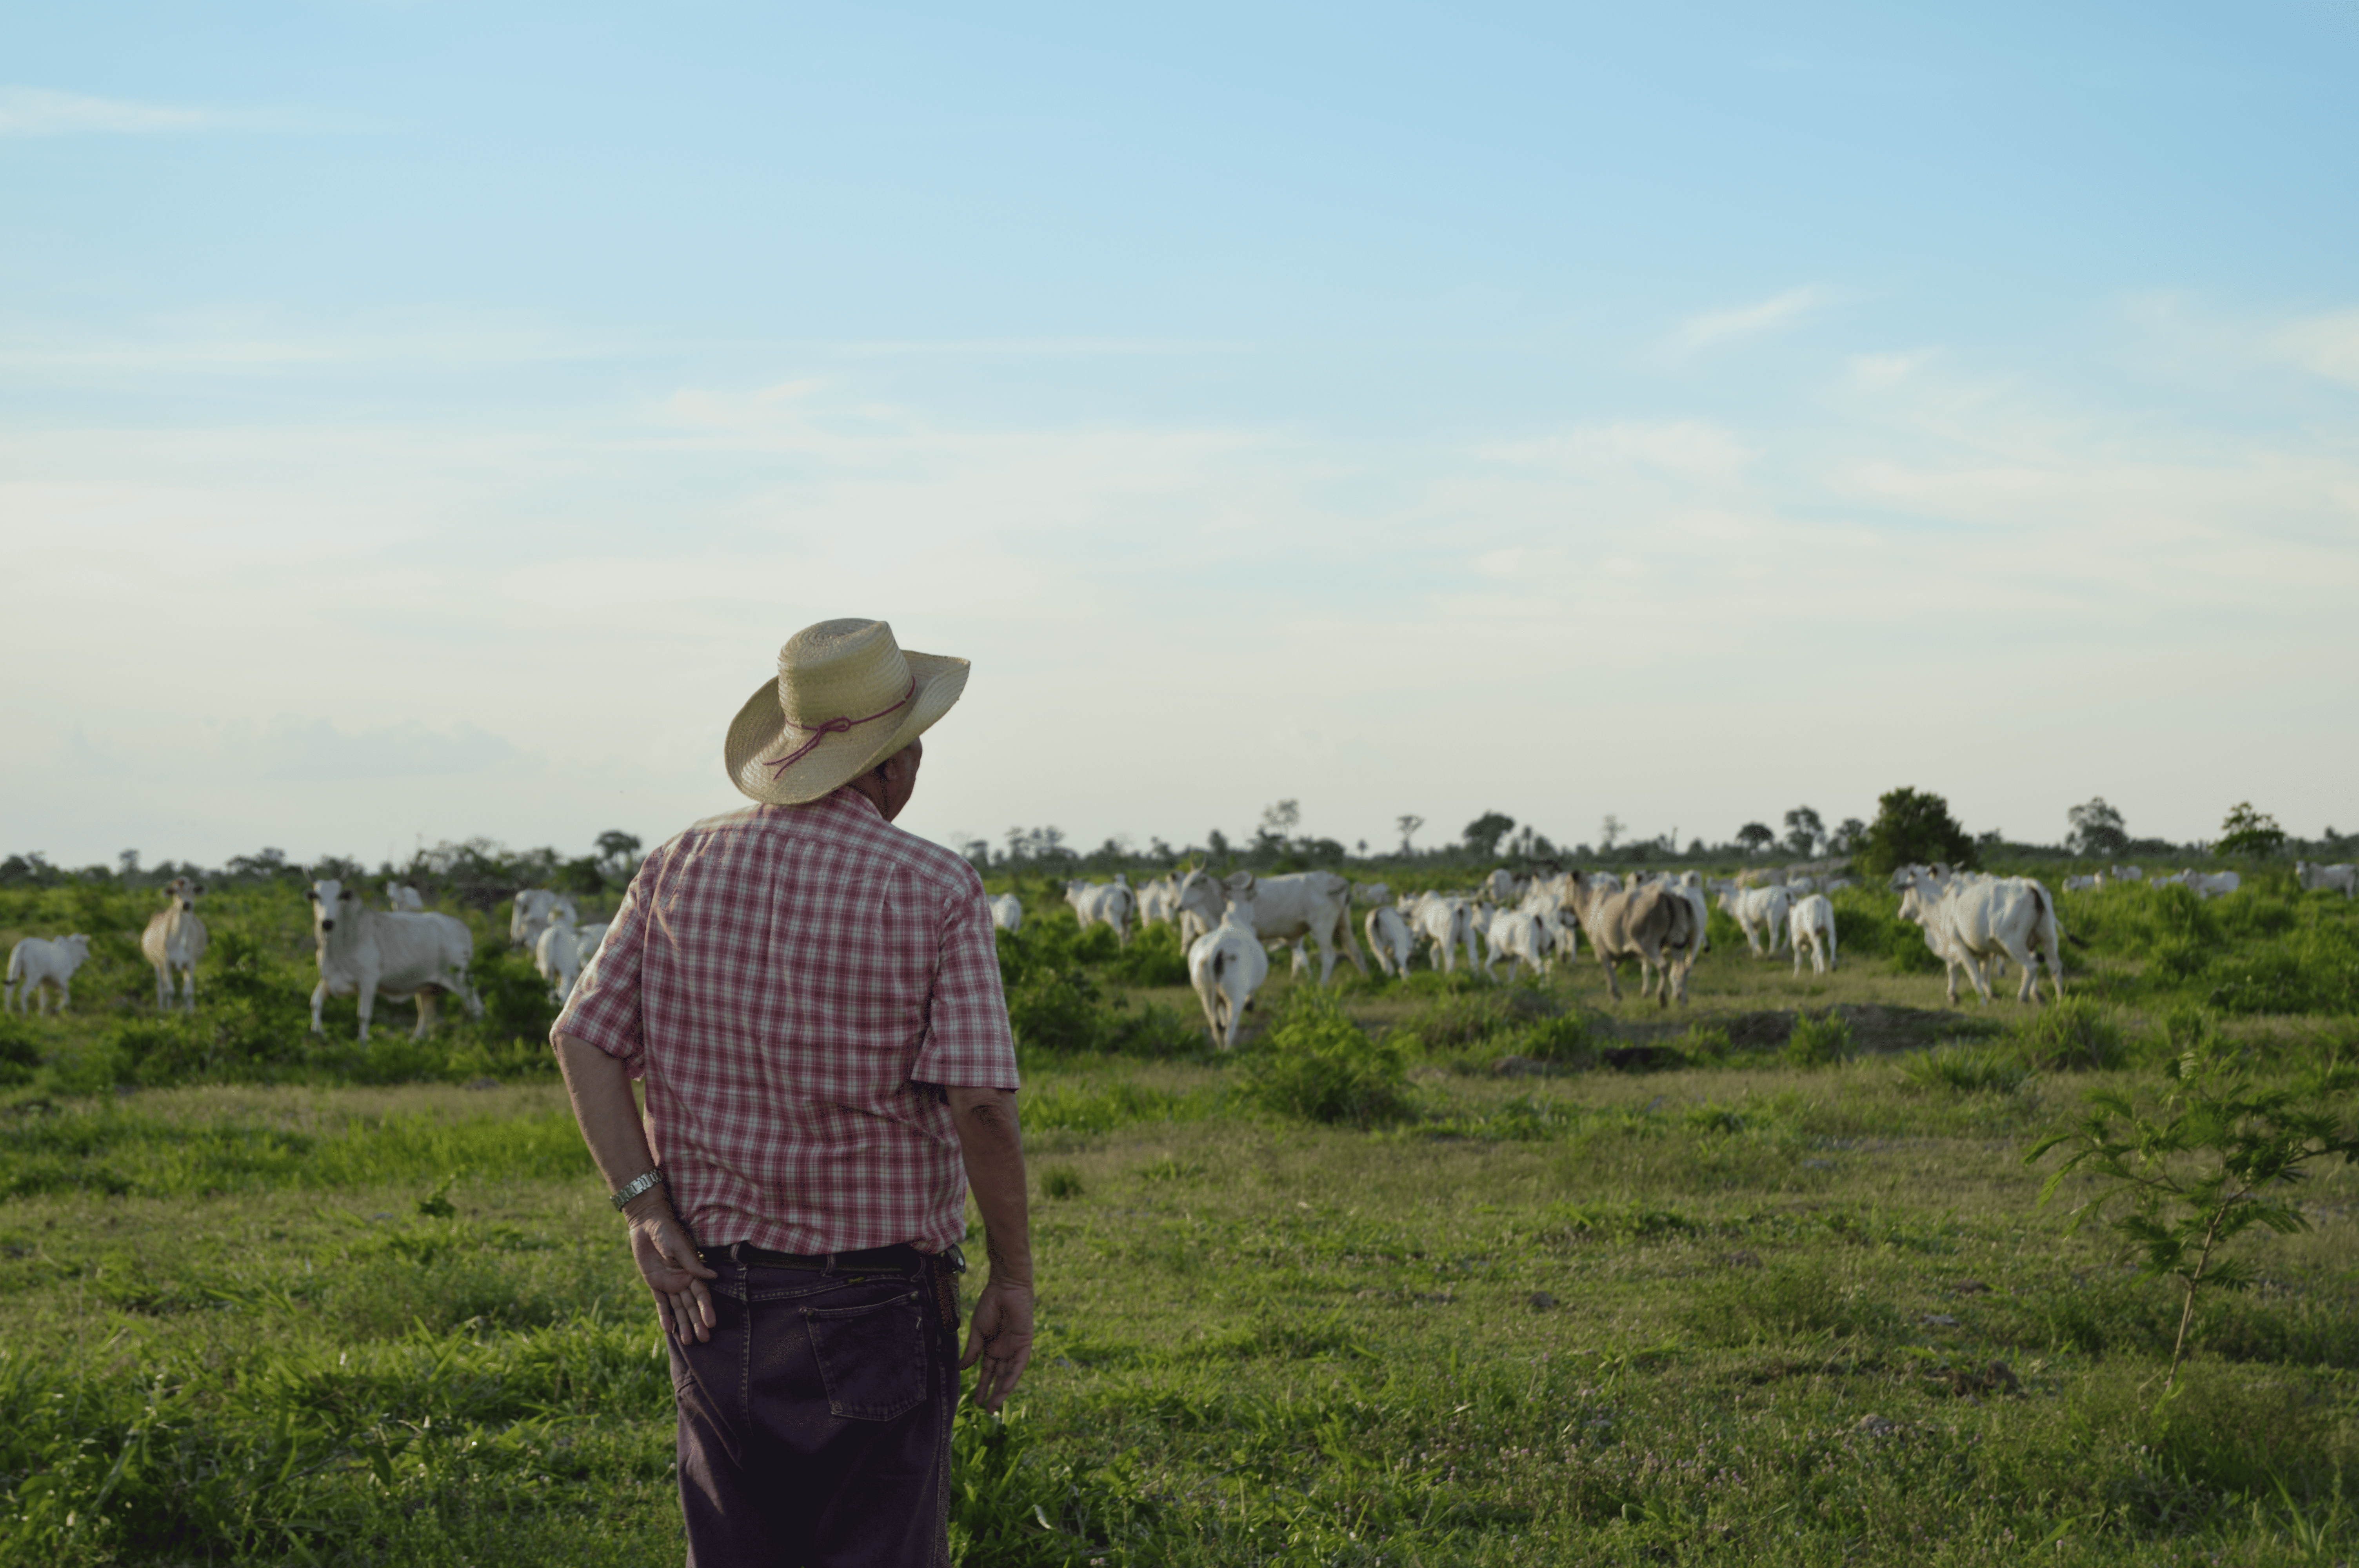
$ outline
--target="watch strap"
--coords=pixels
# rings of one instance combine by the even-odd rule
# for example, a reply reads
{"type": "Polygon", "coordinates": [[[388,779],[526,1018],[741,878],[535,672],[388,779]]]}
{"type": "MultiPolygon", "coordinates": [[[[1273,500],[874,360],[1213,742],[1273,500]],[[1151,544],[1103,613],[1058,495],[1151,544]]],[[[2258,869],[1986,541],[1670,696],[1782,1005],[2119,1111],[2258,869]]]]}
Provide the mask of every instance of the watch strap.
{"type": "Polygon", "coordinates": [[[660,1168],[647,1172],[635,1178],[612,1195],[613,1206],[619,1211],[630,1202],[662,1183],[664,1179],[660,1168]]]}

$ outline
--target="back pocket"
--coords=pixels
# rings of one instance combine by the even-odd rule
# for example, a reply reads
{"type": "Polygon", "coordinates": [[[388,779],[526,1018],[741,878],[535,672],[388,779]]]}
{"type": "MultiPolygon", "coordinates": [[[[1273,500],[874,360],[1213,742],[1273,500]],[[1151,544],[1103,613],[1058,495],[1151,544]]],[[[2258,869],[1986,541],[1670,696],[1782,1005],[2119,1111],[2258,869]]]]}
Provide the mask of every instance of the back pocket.
{"type": "Polygon", "coordinates": [[[918,1296],[914,1292],[866,1305],[832,1309],[802,1309],[813,1353],[828,1393],[831,1413],[841,1418],[885,1422],[906,1412],[925,1400],[924,1346],[918,1296]]]}

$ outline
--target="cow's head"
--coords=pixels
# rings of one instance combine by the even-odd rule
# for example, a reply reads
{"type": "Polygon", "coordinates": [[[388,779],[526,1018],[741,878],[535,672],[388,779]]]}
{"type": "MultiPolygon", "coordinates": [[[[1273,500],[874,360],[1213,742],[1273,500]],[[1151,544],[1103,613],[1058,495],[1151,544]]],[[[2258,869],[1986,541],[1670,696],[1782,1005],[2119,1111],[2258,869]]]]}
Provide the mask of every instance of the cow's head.
{"type": "Polygon", "coordinates": [[[310,894],[313,906],[317,932],[323,934],[334,930],[339,915],[349,912],[346,906],[357,906],[358,895],[354,890],[344,888],[337,879],[323,879],[311,884],[310,894]]]}
{"type": "Polygon", "coordinates": [[[58,946],[71,951],[78,963],[87,961],[89,957],[90,938],[86,934],[72,934],[58,939],[58,946]]]}
{"type": "Polygon", "coordinates": [[[1183,910],[1191,911],[1210,922],[1218,922],[1225,904],[1220,886],[1202,868],[1190,870],[1180,884],[1177,898],[1178,906],[1183,910]]]}

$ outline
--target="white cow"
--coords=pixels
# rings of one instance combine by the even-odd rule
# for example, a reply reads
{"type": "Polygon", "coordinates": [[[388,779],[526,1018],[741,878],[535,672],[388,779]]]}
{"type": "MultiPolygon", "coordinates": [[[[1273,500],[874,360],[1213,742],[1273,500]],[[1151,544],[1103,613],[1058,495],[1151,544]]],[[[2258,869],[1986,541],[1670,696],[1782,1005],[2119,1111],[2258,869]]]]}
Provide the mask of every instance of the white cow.
{"type": "Polygon", "coordinates": [[[510,929],[510,941],[530,953],[536,950],[539,935],[547,926],[553,912],[561,909],[568,921],[579,921],[579,910],[571,896],[544,889],[526,889],[515,893],[510,929]]]}
{"type": "Polygon", "coordinates": [[[1066,895],[1076,914],[1081,929],[1085,933],[1093,924],[1102,923],[1114,929],[1119,946],[1126,946],[1129,919],[1135,902],[1132,892],[1118,872],[1114,882],[1099,884],[1070,880],[1065,885],[1066,895]]]}
{"type": "Polygon", "coordinates": [[[1406,976],[1415,940],[1400,911],[1387,905],[1371,910],[1365,917],[1364,929],[1370,951],[1381,971],[1388,975],[1406,976]]]}
{"type": "Polygon", "coordinates": [[[1208,928],[1223,918],[1227,902],[1239,889],[1251,888],[1255,892],[1256,930],[1264,942],[1309,936],[1319,947],[1321,962],[1321,985],[1332,979],[1339,946],[1364,977],[1369,972],[1349,920],[1350,884],[1344,877],[1326,871],[1258,879],[1242,871],[1219,882],[1200,869],[1190,872],[1180,886],[1182,913],[1193,913],[1208,928]]]}
{"type": "Polygon", "coordinates": [[[399,882],[390,881],[385,884],[384,891],[388,909],[396,912],[422,913],[426,909],[421,895],[416,886],[399,882]]]}
{"type": "Polygon", "coordinates": [[[550,986],[553,997],[560,1003],[569,999],[586,952],[582,946],[577,928],[556,911],[536,942],[534,952],[535,968],[550,986]]]}
{"type": "Polygon", "coordinates": [[[1794,950],[1794,974],[1799,977],[1804,948],[1808,947],[1814,973],[1825,973],[1836,968],[1836,941],[1833,912],[1831,901],[1822,894],[1813,893],[1794,900],[1788,915],[1789,937],[1794,950]]]}
{"type": "Polygon", "coordinates": [[[1487,875],[1480,885],[1479,893],[1497,904],[1506,904],[1515,901],[1525,884],[1510,871],[1501,867],[1487,875]]]}
{"type": "Polygon", "coordinates": [[[359,1040],[367,1041],[375,999],[380,995],[397,1000],[417,998],[419,1017],[414,1035],[422,1038],[433,1021],[437,995],[444,990],[458,996],[473,1017],[482,1017],[483,1007],[468,984],[466,971],[473,956],[473,938],[463,922],[437,913],[397,914],[368,910],[362,905],[358,892],[330,878],[311,885],[320,981],[311,998],[312,1033],[322,1033],[321,1009],[329,995],[358,994],[359,1040]]]}
{"type": "Polygon", "coordinates": [[[2143,881],[2144,874],[2140,867],[2114,865],[2111,869],[2111,875],[2114,881],[2143,881]]]}
{"type": "Polygon", "coordinates": [[[2190,871],[2183,874],[2184,884],[2205,899],[2223,896],[2236,891],[2242,883],[2240,874],[2233,871],[2212,873],[2190,871]]]}
{"type": "Polygon", "coordinates": [[[1509,979],[1519,978],[1527,965],[1543,977],[1549,973],[1554,950],[1552,925],[1527,909],[1495,911],[1485,934],[1489,955],[1484,966],[1485,975],[1495,978],[1495,966],[1503,957],[1513,959],[1509,979]]]}
{"type": "Polygon", "coordinates": [[[2299,885],[2305,891],[2340,891],[2349,899],[2359,899],[2359,868],[2348,863],[2323,865],[2297,860],[2295,869],[2299,885]]]}
{"type": "Polygon", "coordinates": [[[1024,914],[1021,899],[1014,892],[995,896],[988,901],[993,923],[995,928],[1012,933],[1019,931],[1023,923],[1024,914]]]}
{"type": "Polygon", "coordinates": [[[1958,970],[1965,969],[1985,1005],[1993,999],[1984,965],[2002,954],[2024,971],[2017,1000],[2038,1002],[2036,950],[2044,949],[2055,994],[2062,997],[2061,935],[2052,896],[2036,880],[2014,878],[1951,882],[1927,869],[1913,868],[1896,873],[1896,879],[1908,878],[1901,913],[1924,926],[1929,945],[1947,965],[1949,1001],[1956,1005],[1958,970]]]}
{"type": "Polygon", "coordinates": [[[1429,892],[1419,896],[1405,912],[1418,935],[1435,946],[1435,967],[1454,973],[1456,953],[1462,946],[1470,968],[1479,965],[1473,923],[1473,910],[1464,899],[1429,892]]]}
{"type": "Polygon", "coordinates": [[[158,1012],[169,1010],[172,1004],[176,970],[184,1011],[193,1013],[195,996],[194,967],[209,946],[209,935],[201,918],[194,912],[194,901],[204,893],[204,888],[184,877],[176,879],[162,890],[168,901],[166,909],[150,917],[141,937],[142,953],[156,971],[158,1012]]]}
{"type": "Polygon", "coordinates": [[[1381,882],[1353,884],[1352,894],[1353,902],[1363,905],[1375,906],[1385,905],[1390,902],[1391,896],[1388,885],[1381,882]]]}
{"type": "Polygon", "coordinates": [[[1720,899],[1721,908],[1730,914],[1744,934],[1753,957],[1775,956],[1788,920],[1789,898],[1783,885],[1767,886],[1734,889],[1723,892],[1720,899]]]}
{"type": "Polygon", "coordinates": [[[1136,890],[1136,907],[1141,930],[1159,923],[1176,923],[1178,909],[1178,892],[1175,880],[1168,877],[1148,881],[1136,890]]]}
{"type": "Polygon", "coordinates": [[[54,1011],[61,1014],[71,1001],[71,979],[88,958],[90,938],[82,933],[48,939],[30,937],[20,940],[11,951],[5,972],[5,999],[9,1011],[25,1011],[28,1001],[36,1014],[50,1011],[42,987],[54,987],[58,994],[54,1011]]]}
{"type": "Polygon", "coordinates": [[[1234,1048],[1243,1013],[1268,973],[1267,958],[1263,947],[1254,879],[1247,873],[1238,873],[1231,879],[1225,907],[1218,923],[1188,949],[1190,978],[1205,1012],[1209,1032],[1215,1045],[1223,1050],[1234,1048]]]}
{"type": "Polygon", "coordinates": [[[2062,891],[2070,892],[2101,889],[2104,884],[2104,876],[2100,873],[2090,875],[2068,875],[2063,881],[2062,891]]]}

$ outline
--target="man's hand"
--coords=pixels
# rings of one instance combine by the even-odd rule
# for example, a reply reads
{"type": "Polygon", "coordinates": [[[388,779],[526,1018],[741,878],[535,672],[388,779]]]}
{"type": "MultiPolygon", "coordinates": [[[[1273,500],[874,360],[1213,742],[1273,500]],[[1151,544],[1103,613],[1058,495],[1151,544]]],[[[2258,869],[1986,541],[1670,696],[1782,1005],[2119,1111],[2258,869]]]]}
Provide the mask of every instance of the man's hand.
{"type": "Polygon", "coordinates": [[[995,1412],[1016,1386],[1032,1353],[1034,1299],[1031,1285],[1003,1281],[995,1276],[985,1283],[972,1317],[967,1345],[958,1368],[962,1371],[982,1362],[975,1396],[982,1408],[995,1412]]]}
{"type": "Polygon", "coordinates": [[[690,1329],[699,1342],[708,1341],[715,1320],[707,1281],[719,1276],[702,1263],[688,1230],[677,1217],[660,1188],[629,1206],[631,1245],[635,1261],[656,1300],[662,1330],[685,1341],[690,1329]]]}

